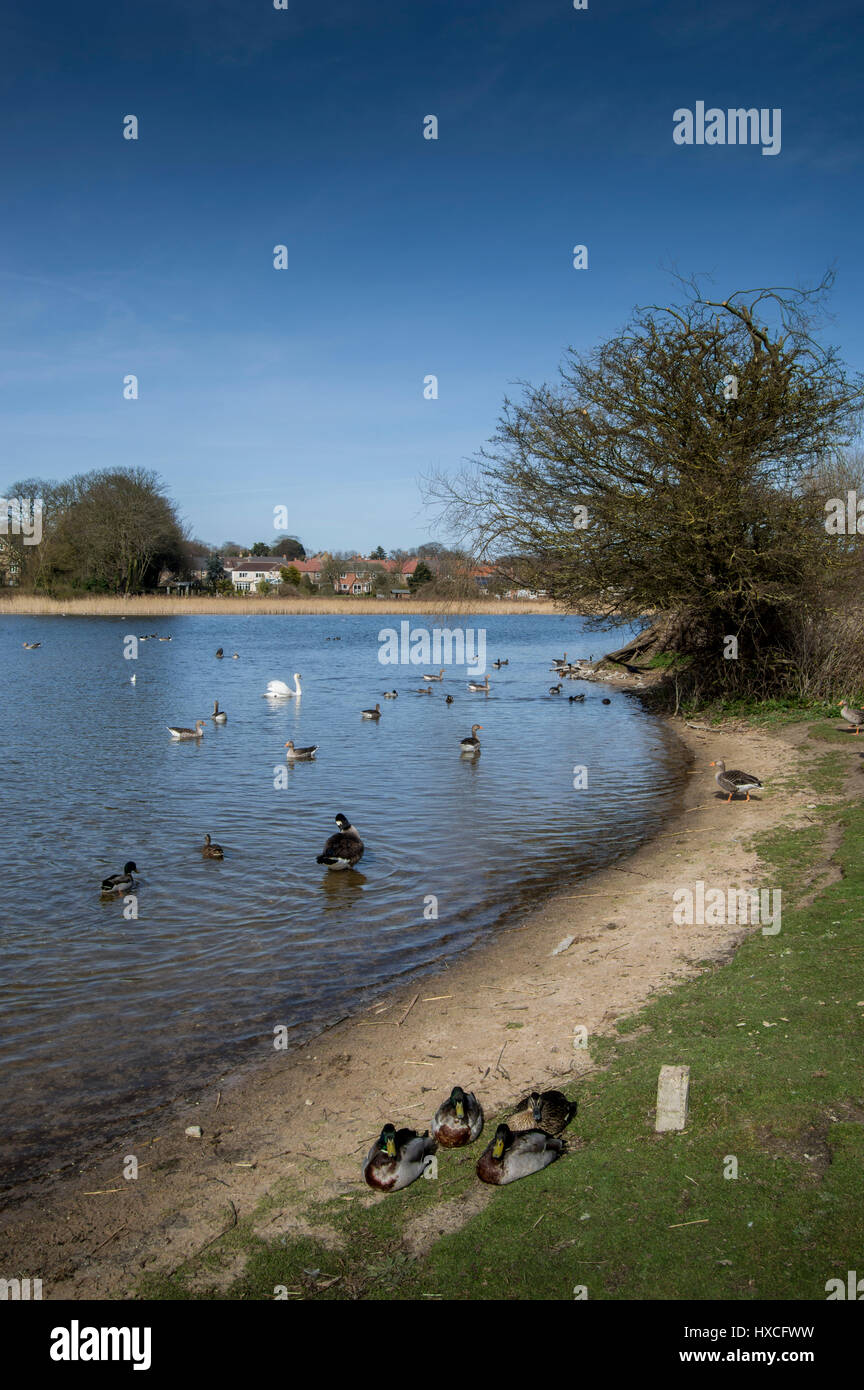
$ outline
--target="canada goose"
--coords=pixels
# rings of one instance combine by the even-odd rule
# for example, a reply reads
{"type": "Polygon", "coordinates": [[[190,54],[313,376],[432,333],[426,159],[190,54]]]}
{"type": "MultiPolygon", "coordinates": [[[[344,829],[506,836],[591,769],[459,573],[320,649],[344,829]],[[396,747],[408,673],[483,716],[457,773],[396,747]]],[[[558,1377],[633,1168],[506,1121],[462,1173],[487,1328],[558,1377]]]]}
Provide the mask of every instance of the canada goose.
{"type": "Polygon", "coordinates": [[[134,861],[128,861],[124,866],[123,872],[106,878],[101,882],[101,894],[106,895],[129,892],[135,885],[133,874],[138,871],[134,861]]]}
{"type": "Polygon", "coordinates": [[[746,792],[746,801],[750,800],[750,791],[762,788],[763,784],[757,777],[738,770],[726,770],[724,760],[711,761],[710,766],[715,767],[719,770],[715,775],[715,780],[717,784],[724,792],[728,792],[727,803],[731,801],[733,797],[742,792],[746,792]]]}
{"type": "Polygon", "coordinates": [[[577,702],[584,702],[586,697],[584,693],[568,696],[568,702],[572,703],[577,702]]]}
{"type": "Polygon", "coordinates": [[[541,1093],[534,1091],[519,1101],[507,1122],[511,1130],[518,1131],[541,1129],[550,1134],[556,1135],[561,1133],[577,1114],[578,1103],[568,1101],[561,1091],[551,1090],[541,1093]]]}
{"type": "Polygon", "coordinates": [[[361,712],[361,716],[363,719],[376,720],[380,719],[381,715],[380,707],[380,703],[376,703],[375,709],[366,709],[361,712]]]}
{"type": "Polygon", "coordinates": [[[549,688],[549,694],[554,696],[560,694],[563,687],[563,683],[560,683],[555,686],[549,688]]]}
{"type": "Polygon", "coordinates": [[[385,1192],[397,1191],[406,1187],[422,1176],[430,1164],[438,1143],[426,1133],[419,1135],[416,1131],[407,1128],[398,1130],[391,1124],[387,1124],[367,1154],[363,1169],[363,1176],[369,1186],[385,1192]]]}
{"type": "Polygon", "coordinates": [[[474,681],[468,682],[468,689],[473,692],[488,693],[489,689],[489,678],[487,673],[483,684],[474,681]]]}
{"type": "Polygon", "coordinates": [[[339,831],[330,836],[321,855],[317,856],[317,863],[326,865],[330,870],[337,871],[352,867],[362,858],[365,848],[359,834],[344,815],[339,813],[335,818],[339,831]]]}
{"type": "Polygon", "coordinates": [[[223,648],[220,647],[215,654],[217,659],[222,659],[224,655],[223,648]]]}
{"type": "Polygon", "coordinates": [[[449,705],[454,703],[454,698],[452,694],[447,694],[445,697],[445,703],[449,705]]]}
{"type": "Polygon", "coordinates": [[[430,674],[423,674],[422,678],[428,682],[439,682],[443,681],[444,672],[444,668],[441,668],[438,675],[430,674]]]}
{"type": "Polygon", "coordinates": [[[293,689],[283,681],[279,680],[272,680],[268,682],[265,694],[265,698],[277,699],[285,698],[300,697],[302,693],[300,685],[300,674],[295,672],[294,675],[295,688],[293,689]]]}
{"type": "Polygon", "coordinates": [[[214,722],[221,723],[227,722],[227,713],[219,710],[218,700],[215,700],[213,712],[211,718],[214,722]]]}
{"type": "Polygon", "coordinates": [[[393,691],[385,692],[383,698],[388,699],[394,699],[398,698],[398,692],[394,689],[393,691]]]}
{"type": "Polygon", "coordinates": [[[477,1165],[477,1174],[481,1181],[494,1185],[505,1185],[542,1170],[566,1152],[566,1141],[537,1128],[515,1133],[505,1124],[498,1126],[494,1139],[482,1155],[477,1165]]]}
{"type": "Polygon", "coordinates": [[[480,741],[477,737],[477,732],[484,727],[476,723],[472,727],[470,736],[463,738],[460,742],[460,747],[463,753],[475,755],[480,752],[480,741]]]}
{"type": "Polygon", "coordinates": [[[431,1128],[433,1136],[442,1147],[455,1148],[464,1146],[478,1138],[483,1129],[484,1117],[482,1107],[472,1092],[465,1092],[460,1086],[454,1086],[448,1099],[437,1110],[433,1119],[431,1128]]]}
{"type": "Polygon", "coordinates": [[[284,745],[287,750],[286,756],[286,760],[290,761],[305,760],[313,760],[318,749],[318,745],[309,746],[301,748],[295,748],[293,741],[289,740],[284,745]]]}
{"type": "Polygon", "coordinates": [[[194,729],[183,727],[168,726],[168,730],[173,740],[201,739],[203,735],[205,724],[203,720],[197,720],[194,729]]]}
{"type": "Polygon", "coordinates": [[[845,721],[855,726],[855,735],[857,736],[860,731],[861,726],[864,725],[864,712],[860,709],[849,706],[845,697],[844,697],[840,712],[845,721]]]}
{"type": "Polygon", "coordinates": [[[224,859],[224,851],[222,846],[211,842],[211,835],[205,834],[205,842],[201,849],[202,858],[220,860],[224,859]]]}

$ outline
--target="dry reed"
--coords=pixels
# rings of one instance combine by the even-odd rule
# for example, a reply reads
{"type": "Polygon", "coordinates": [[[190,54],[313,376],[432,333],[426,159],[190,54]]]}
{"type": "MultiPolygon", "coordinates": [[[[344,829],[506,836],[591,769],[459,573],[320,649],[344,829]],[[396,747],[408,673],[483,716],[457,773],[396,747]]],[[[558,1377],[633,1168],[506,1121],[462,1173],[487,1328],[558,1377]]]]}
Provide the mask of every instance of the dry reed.
{"type": "Polygon", "coordinates": [[[237,598],[228,597],[94,596],[58,599],[35,595],[0,594],[0,616],[81,616],[176,617],[198,615],[240,616],[283,615],[370,615],[411,617],[420,614],[445,617],[460,615],[560,614],[562,610],[550,601],[501,601],[482,598],[473,601],[453,600],[410,600],[393,602],[358,599],[285,599],[254,596],[237,598]]]}

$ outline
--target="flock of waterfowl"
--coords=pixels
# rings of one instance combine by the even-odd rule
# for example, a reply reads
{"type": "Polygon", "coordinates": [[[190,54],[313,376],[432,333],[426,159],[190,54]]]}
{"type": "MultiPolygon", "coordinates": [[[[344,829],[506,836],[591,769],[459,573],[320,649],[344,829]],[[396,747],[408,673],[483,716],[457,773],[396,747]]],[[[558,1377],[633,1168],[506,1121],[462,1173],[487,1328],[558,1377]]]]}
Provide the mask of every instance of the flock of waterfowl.
{"type": "MultiPolygon", "coordinates": [[[[383,1192],[394,1192],[409,1186],[426,1172],[439,1148],[461,1148],[478,1140],[484,1128],[484,1111],[475,1094],[455,1085],[448,1099],[436,1109],[430,1129],[421,1134],[411,1128],[397,1129],[391,1122],[385,1125],[367,1155],[362,1169],[366,1184],[383,1192]]],[[[498,1125],[494,1137],[481,1154],[476,1165],[477,1176],[483,1182],[501,1187],[541,1171],[567,1151],[567,1142],[561,1135],[577,1113],[578,1103],[569,1101],[559,1090],[533,1092],[518,1101],[505,1122],[498,1125]]]]}

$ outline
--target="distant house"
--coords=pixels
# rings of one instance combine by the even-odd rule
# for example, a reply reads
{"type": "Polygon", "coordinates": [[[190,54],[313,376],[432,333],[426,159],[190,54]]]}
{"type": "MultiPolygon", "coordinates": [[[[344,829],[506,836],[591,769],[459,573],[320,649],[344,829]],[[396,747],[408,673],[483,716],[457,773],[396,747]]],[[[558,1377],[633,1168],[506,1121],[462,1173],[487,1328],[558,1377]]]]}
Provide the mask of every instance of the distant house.
{"type": "Polygon", "coordinates": [[[336,587],[337,592],[355,595],[372,594],[374,586],[371,576],[354,572],[347,572],[339,576],[336,587]]]}
{"type": "Polygon", "coordinates": [[[284,559],[280,558],[247,556],[232,560],[230,570],[228,560],[222,562],[227,576],[237,592],[248,592],[256,590],[259,583],[263,580],[272,585],[278,585],[281,581],[281,569],[287,567],[284,559]]]}
{"type": "Polygon", "coordinates": [[[306,576],[313,586],[317,587],[321,585],[324,562],[324,558],[316,556],[303,561],[297,560],[284,562],[300,572],[301,577],[306,576]]]}

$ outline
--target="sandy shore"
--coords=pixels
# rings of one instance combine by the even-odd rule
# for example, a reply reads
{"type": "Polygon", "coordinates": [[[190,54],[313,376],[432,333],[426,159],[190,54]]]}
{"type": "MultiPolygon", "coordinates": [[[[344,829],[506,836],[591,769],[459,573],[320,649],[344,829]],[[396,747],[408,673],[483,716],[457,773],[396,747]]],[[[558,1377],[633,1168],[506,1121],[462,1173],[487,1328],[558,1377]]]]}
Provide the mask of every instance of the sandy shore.
{"type": "Polygon", "coordinates": [[[144,1272],[173,1270],[238,1220],[250,1216],[275,1183],[289,1177],[292,1197],[269,1208],[255,1228],[264,1237],[309,1230],[303,1202],[341,1194],[376,1201],[360,1181],[360,1158],[387,1119],[424,1130],[438,1101],[457,1082],[480,1093],[488,1117],[531,1088],[571,1082],[591,1066],[590,1038],[613,1030],[615,1018],[632,1013],[651,996],[728,954],[749,928],[681,927],[672,923],[672,893],[697,881],[744,888],[758,882],[758,862],[748,843],[753,833],[803,820],[810,795],[782,785],[814,756],[801,728],[771,734],[750,730],[705,731],[674,722],[693,759],[679,815],[634,855],[562,891],[514,928],[412,986],[395,988],[362,1015],[342,1022],[292,1054],[272,1052],[264,1063],[214,1080],[197,1102],[177,1101],[89,1162],[19,1190],[0,1218],[0,1266],[6,1275],[42,1277],[45,1298],[130,1298],[144,1272]],[[759,773],[768,786],[761,800],[726,804],[717,791],[708,762],[716,756],[759,773]],[[137,1181],[123,1179],[124,1161],[134,1153],[139,1165],[137,1181]],[[588,1029],[589,1049],[574,1049],[574,1033],[581,1025],[588,1029]],[[188,1125],[201,1125],[203,1139],[184,1137],[188,1125]],[[558,956],[551,953],[569,935],[573,943],[558,956]]]}

